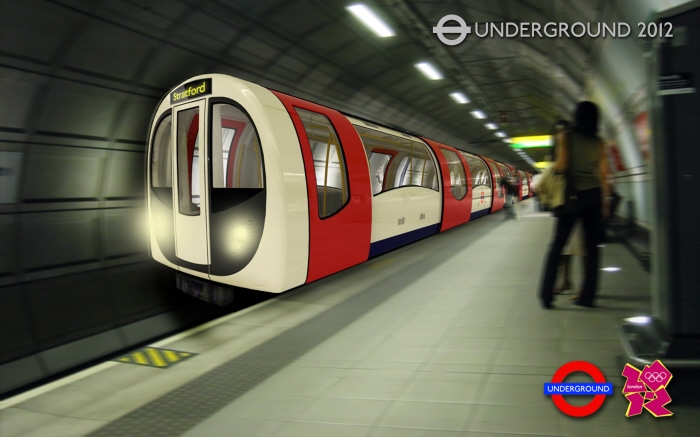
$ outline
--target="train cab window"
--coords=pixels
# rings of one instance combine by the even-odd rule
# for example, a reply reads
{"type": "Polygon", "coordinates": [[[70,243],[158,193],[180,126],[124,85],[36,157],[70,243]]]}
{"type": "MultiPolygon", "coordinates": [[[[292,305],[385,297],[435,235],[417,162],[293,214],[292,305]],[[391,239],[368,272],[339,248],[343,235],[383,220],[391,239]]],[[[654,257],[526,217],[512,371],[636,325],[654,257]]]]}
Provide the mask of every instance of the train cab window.
{"type": "Polygon", "coordinates": [[[411,186],[422,187],[439,191],[437,174],[435,165],[431,155],[426,145],[420,142],[360,126],[354,126],[361,138],[367,154],[371,178],[373,194],[376,195],[395,188],[411,186]]]}
{"type": "Polygon", "coordinates": [[[177,127],[177,157],[179,212],[184,215],[195,216],[200,215],[200,206],[199,161],[200,151],[199,142],[200,138],[199,131],[199,108],[196,107],[178,112],[177,127]]]}
{"type": "Polygon", "coordinates": [[[457,153],[442,148],[438,148],[447,161],[449,170],[452,190],[452,194],[456,200],[461,200],[467,195],[467,189],[466,174],[462,162],[457,153]]]}
{"type": "Polygon", "coordinates": [[[264,189],[264,180],[262,154],[259,138],[255,128],[246,114],[238,108],[230,104],[222,103],[217,103],[212,106],[212,188],[217,189],[264,189]]]}
{"type": "Polygon", "coordinates": [[[168,114],[158,125],[154,138],[152,147],[151,168],[151,186],[154,188],[172,188],[172,182],[173,178],[172,171],[172,146],[171,142],[172,132],[172,116],[168,114]]]}
{"type": "Polygon", "coordinates": [[[330,120],[324,115],[299,108],[295,108],[305,128],[313,157],[318,197],[318,209],[320,218],[329,217],[341,209],[349,201],[349,192],[347,170],[341,145],[336,132],[330,120]]]}

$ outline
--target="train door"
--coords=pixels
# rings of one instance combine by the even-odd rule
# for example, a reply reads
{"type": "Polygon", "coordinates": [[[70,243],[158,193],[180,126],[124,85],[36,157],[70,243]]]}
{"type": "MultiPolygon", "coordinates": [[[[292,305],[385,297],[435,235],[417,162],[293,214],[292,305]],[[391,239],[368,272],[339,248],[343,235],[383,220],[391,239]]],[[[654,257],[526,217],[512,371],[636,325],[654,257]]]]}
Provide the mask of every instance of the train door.
{"type": "Polygon", "coordinates": [[[204,117],[205,99],[174,107],[174,158],[175,164],[174,179],[175,189],[174,218],[175,250],[179,270],[191,270],[208,275],[209,257],[208,244],[207,217],[208,203],[206,185],[207,168],[205,164],[208,158],[204,145],[205,141],[204,117]]]}
{"type": "Polygon", "coordinates": [[[472,196],[469,192],[470,186],[467,169],[464,159],[458,152],[458,150],[440,143],[423,138],[431,147],[437,158],[442,175],[443,191],[443,205],[442,218],[440,230],[441,232],[469,221],[472,205],[471,200],[472,196]]]}
{"type": "Polygon", "coordinates": [[[372,212],[370,179],[366,156],[359,137],[348,119],[337,111],[280,93],[274,92],[287,109],[295,126],[300,141],[306,176],[309,214],[309,264],[307,276],[307,283],[368,260],[370,248],[372,212]]]}
{"type": "Polygon", "coordinates": [[[486,161],[491,171],[494,190],[493,202],[491,211],[494,212],[498,210],[502,209],[505,203],[505,191],[501,185],[501,181],[504,176],[501,172],[495,161],[488,159],[486,161]]]}
{"type": "Polygon", "coordinates": [[[471,215],[470,219],[474,219],[489,213],[491,209],[493,201],[493,191],[491,175],[488,169],[486,162],[478,156],[465,152],[461,152],[467,163],[470,170],[472,190],[473,191],[472,200],[471,215]]]}
{"type": "Polygon", "coordinates": [[[521,179],[521,186],[522,200],[528,199],[529,195],[529,177],[527,173],[523,171],[519,171],[519,172],[521,179]]]}
{"type": "MultiPolygon", "coordinates": [[[[496,162],[496,164],[500,170],[501,171],[501,175],[503,179],[513,176],[511,170],[507,165],[500,162],[496,162]]],[[[517,200],[511,198],[511,204],[517,202],[517,200]]],[[[506,201],[508,200],[507,193],[508,195],[507,190],[504,194],[506,195],[505,199],[506,201]]]]}

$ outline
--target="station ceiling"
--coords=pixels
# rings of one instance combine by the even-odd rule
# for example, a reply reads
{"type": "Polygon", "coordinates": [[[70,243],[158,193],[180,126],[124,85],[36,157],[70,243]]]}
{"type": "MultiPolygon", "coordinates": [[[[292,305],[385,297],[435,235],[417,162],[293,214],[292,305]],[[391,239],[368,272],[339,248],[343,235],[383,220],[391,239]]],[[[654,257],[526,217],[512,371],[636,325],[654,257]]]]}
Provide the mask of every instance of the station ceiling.
{"type": "MultiPolygon", "coordinates": [[[[480,38],[472,34],[457,46],[444,45],[432,31],[444,15],[457,14],[468,23],[535,22],[602,22],[614,1],[592,0],[454,0],[363,0],[397,33],[394,37],[378,38],[345,9],[354,1],[300,0],[120,0],[98,1],[57,0],[5,2],[3,55],[19,65],[47,77],[44,87],[52,87],[52,78],[62,78],[104,86],[151,98],[152,105],[178,82],[202,73],[226,73],[391,126],[399,127],[469,151],[485,154],[529,170],[529,166],[484,124],[493,121],[508,137],[548,134],[555,120],[569,117],[575,102],[582,96],[597,40],[589,38],[480,38]],[[444,79],[430,81],[413,66],[419,62],[430,62],[444,75],[444,79]],[[472,102],[458,105],[447,94],[462,91],[472,102]],[[477,120],[469,114],[477,108],[485,112],[487,120],[477,120]]],[[[133,124],[132,130],[147,129],[148,117],[141,120],[115,112],[112,125],[133,124]]],[[[535,161],[542,160],[548,150],[529,151],[535,161]]]]}

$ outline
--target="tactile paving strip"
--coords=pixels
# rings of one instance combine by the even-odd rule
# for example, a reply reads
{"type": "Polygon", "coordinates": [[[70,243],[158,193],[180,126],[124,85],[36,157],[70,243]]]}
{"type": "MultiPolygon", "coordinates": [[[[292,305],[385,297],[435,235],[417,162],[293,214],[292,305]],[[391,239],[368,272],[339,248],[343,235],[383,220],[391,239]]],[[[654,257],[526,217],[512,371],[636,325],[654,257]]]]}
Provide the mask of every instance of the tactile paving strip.
{"type": "MultiPolygon", "coordinates": [[[[444,250],[456,246],[461,248],[476,241],[492,228],[491,221],[482,219],[472,225],[469,232],[458,238],[435,238],[429,239],[437,250],[404,269],[402,275],[388,278],[342,303],[260,345],[163,396],[91,433],[90,437],[112,437],[123,436],[140,437],[175,436],[183,434],[288,365],[363,316],[370,310],[379,305],[444,262],[453,255],[454,250],[444,250]]],[[[429,250],[430,246],[418,249],[414,245],[413,250],[429,250]]]]}

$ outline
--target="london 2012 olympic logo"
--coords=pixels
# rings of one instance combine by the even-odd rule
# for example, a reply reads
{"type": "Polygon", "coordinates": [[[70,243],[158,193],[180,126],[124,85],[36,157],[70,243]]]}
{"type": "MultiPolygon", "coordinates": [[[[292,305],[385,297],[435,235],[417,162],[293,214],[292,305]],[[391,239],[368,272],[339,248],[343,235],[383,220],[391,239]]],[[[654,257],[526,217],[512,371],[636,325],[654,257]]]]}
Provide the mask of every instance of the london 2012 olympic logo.
{"type": "Polygon", "coordinates": [[[544,383],[544,394],[551,396],[556,407],[565,414],[574,417],[583,417],[588,416],[594,413],[601,407],[605,400],[605,396],[612,395],[613,391],[612,383],[607,382],[602,372],[594,365],[585,361],[572,361],[560,367],[552,378],[552,383],[544,383]],[[592,400],[588,404],[581,406],[573,406],[564,399],[564,395],[594,395],[592,400]],[[575,372],[582,372],[592,377],[594,383],[564,383],[564,378],[575,372]]]}
{"type": "Polygon", "coordinates": [[[666,389],[672,377],[671,373],[663,364],[659,359],[650,365],[646,365],[642,371],[629,364],[626,364],[621,375],[627,379],[622,392],[630,403],[625,414],[628,417],[640,415],[645,409],[656,417],[667,417],[674,414],[664,406],[672,401],[666,389]]]}

